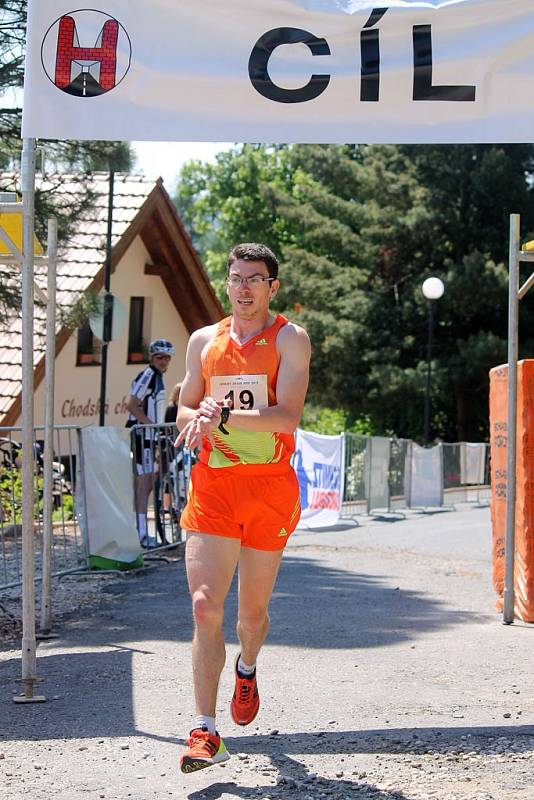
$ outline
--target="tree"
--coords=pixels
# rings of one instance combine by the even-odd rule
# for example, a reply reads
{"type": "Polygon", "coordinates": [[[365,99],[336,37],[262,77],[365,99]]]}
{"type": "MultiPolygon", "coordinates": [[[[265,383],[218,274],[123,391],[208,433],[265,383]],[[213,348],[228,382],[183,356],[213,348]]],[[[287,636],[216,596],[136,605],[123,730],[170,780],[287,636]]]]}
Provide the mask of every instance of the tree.
{"type": "MultiPolygon", "coordinates": [[[[431,273],[443,277],[447,291],[438,305],[433,368],[432,434],[448,440],[477,439],[487,435],[488,370],[506,358],[507,271],[503,264],[508,246],[508,214],[513,210],[521,213],[527,226],[534,229],[530,183],[534,154],[532,146],[369,146],[297,145],[281,147],[242,146],[220,156],[215,165],[190,164],[184,171],[177,204],[219,288],[224,293],[224,258],[230,246],[240,240],[264,240],[282,256],[282,285],[275,307],[304,324],[312,337],[313,351],[309,399],[314,406],[327,406],[345,412],[348,426],[356,419],[366,419],[374,432],[421,438],[425,388],[427,303],[421,292],[422,281],[431,273]]],[[[523,336],[530,325],[531,310],[525,305],[523,336]]],[[[532,347],[529,333],[523,340],[526,347],[532,347]]]]}

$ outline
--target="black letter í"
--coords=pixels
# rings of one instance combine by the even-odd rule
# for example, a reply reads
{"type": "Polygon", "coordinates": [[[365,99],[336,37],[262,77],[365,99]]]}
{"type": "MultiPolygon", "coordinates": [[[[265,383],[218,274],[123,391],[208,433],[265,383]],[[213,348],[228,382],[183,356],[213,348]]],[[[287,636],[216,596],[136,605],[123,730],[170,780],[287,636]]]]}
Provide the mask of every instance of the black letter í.
{"type": "Polygon", "coordinates": [[[379,102],[380,75],[380,53],[379,30],[369,30],[379,22],[388,10],[388,8],[374,8],[361,33],[361,87],[360,100],[364,102],[379,102]]]}

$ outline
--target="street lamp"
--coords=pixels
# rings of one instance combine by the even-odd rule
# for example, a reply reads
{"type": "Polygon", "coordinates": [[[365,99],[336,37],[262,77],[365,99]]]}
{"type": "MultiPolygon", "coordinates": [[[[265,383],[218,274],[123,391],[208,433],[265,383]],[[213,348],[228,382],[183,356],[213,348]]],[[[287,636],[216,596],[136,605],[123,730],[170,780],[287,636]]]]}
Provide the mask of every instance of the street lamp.
{"type": "Polygon", "coordinates": [[[427,370],[424,413],[424,445],[428,445],[429,435],[430,409],[431,373],[432,340],[433,336],[434,310],[434,302],[443,296],[445,288],[442,280],[436,277],[430,277],[423,282],[422,287],[422,291],[428,301],[428,332],[427,355],[427,370]]]}

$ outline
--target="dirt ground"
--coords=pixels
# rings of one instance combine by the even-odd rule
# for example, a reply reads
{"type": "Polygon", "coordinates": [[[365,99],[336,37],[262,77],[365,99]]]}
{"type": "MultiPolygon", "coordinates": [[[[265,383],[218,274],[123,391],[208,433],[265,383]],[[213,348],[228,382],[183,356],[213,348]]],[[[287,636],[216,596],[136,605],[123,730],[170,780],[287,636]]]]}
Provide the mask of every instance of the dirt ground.
{"type": "MultiPolygon", "coordinates": [[[[228,709],[232,688],[232,661],[237,649],[235,633],[236,587],[228,598],[225,626],[228,651],[219,693],[218,726],[232,757],[227,763],[185,777],[178,770],[178,759],[193,713],[190,660],[191,617],[183,560],[160,564],[145,573],[130,577],[63,581],[55,599],[58,639],[38,645],[39,692],[48,698],[43,705],[15,706],[11,696],[20,691],[20,643],[15,639],[0,644],[0,782],[2,799],[121,800],[175,797],[179,800],[256,798],[413,800],[533,800],[534,726],[532,627],[519,622],[505,627],[496,613],[490,579],[490,526],[488,509],[465,506],[453,512],[430,515],[414,514],[395,522],[364,518],[359,527],[319,533],[298,532],[290,539],[271,606],[272,629],[257,666],[262,708],[250,728],[239,728],[232,723],[228,709]]],[[[4,630],[17,636],[20,608],[13,594],[0,600],[13,617],[2,615],[4,630]]]]}

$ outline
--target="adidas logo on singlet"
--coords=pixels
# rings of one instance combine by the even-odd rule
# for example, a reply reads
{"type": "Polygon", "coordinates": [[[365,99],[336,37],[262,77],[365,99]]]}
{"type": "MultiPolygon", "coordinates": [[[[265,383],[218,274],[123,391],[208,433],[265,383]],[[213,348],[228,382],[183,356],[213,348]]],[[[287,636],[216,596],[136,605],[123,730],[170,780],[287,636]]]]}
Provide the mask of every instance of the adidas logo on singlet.
{"type": "Polygon", "coordinates": [[[256,343],[256,345],[267,345],[268,343],[266,339],[264,338],[260,338],[256,343]]]}

